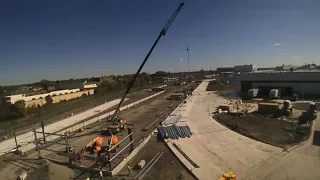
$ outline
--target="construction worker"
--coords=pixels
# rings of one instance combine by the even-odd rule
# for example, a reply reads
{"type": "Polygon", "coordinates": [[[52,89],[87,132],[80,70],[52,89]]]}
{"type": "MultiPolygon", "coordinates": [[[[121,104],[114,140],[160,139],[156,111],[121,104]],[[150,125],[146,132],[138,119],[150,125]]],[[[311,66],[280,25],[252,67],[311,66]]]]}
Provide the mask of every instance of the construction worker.
{"type": "Polygon", "coordinates": [[[103,173],[100,169],[99,174],[100,178],[103,179],[103,173]]]}
{"type": "Polygon", "coordinates": [[[128,170],[128,177],[131,173],[132,166],[131,168],[131,166],[127,166],[128,170]]]}

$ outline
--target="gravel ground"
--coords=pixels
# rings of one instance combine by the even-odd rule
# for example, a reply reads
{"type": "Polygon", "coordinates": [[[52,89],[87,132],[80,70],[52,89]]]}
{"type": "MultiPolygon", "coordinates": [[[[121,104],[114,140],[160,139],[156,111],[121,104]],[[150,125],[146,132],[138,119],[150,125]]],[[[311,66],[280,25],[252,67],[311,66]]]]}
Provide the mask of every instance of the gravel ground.
{"type": "Polygon", "coordinates": [[[310,135],[311,130],[311,126],[304,127],[298,127],[297,123],[286,121],[280,120],[276,118],[269,117],[258,114],[249,114],[242,117],[237,117],[233,115],[223,114],[218,114],[214,118],[219,122],[229,128],[239,133],[262,142],[283,148],[287,148],[297,144],[307,139],[310,135]]]}

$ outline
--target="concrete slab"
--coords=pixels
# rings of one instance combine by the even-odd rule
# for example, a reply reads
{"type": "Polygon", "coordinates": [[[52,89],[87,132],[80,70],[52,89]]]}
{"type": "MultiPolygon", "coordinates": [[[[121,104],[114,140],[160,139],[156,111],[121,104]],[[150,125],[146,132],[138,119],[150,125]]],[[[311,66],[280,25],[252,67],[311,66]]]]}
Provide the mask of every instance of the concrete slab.
{"type": "Polygon", "coordinates": [[[221,97],[205,90],[209,81],[203,81],[189,98],[186,104],[184,104],[179,108],[179,112],[183,118],[181,120],[177,125],[189,125],[194,134],[191,138],[187,138],[176,140],[171,140],[168,144],[169,147],[175,149],[171,146],[171,142],[175,143],[201,168],[195,168],[181,156],[177,154],[178,158],[200,179],[217,179],[224,173],[230,171],[236,172],[237,178],[241,179],[246,176],[246,172],[262,162],[267,160],[280,153],[282,149],[268,145],[246,137],[232,131],[226,128],[212,118],[212,113],[219,104],[225,103],[228,101],[221,97]]]}
{"type": "Polygon", "coordinates": [[[320,173],[319,169],[320,161],[320,147],[317,141],[319,141],[320,121],[319,123],[320,117],[313,123],[313,132],[308,140],[295,147],[289,152],[283,153],[268,160],[264,162],[257,166],[247,173],[246,179],[251,180],[262,179],[267,180],[271,180],[275,179],[280,180],[303,179],[310,180],[316,179],[320,179],[320,173]]]}

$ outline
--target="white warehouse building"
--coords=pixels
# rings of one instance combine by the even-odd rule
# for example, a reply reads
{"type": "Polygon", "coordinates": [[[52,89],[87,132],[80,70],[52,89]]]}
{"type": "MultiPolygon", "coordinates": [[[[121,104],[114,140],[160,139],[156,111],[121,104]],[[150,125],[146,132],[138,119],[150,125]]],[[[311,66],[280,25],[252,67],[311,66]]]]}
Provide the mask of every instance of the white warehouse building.
{"type": "Polygon", "coordinates": [[[28,101],[39,99],[45,99],[46,96],[55,96],[67,94],[78,92],[81,90],[79,89],[67,89],[69,90],[64,90],[54,91],[47,93],[39,94],[35,95],[31,95],[29,96],[25,94],[20,94],[16,95],[6,96],[7,102],[11,102],[9,103],[13,104],[17,101],[21,100],[28,101]]]}
{"type": "Polygon", "coordinates": [[[263,96],[268,94],[271,89],[280,89],[284,96],[288,95],[297,94],[301,97],[307,96],[314,97],[320,97],[320,71],[295,71],[293,72],[279,72],[265,73],[261,72],[257,73],[245,73],[240,75],[241,89],[242,92],[248,92],[249,89],[259,89],[259,93],[263,96]]]}

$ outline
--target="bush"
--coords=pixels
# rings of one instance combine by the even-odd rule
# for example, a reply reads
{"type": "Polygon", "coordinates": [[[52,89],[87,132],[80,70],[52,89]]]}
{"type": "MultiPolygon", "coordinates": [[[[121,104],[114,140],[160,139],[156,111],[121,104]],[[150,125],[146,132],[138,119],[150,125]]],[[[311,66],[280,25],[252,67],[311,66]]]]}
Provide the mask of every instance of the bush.
{"type": "Polygon", "coordinates": [[[46,103],[46,105],[50,105],[53,104],[53,98],[52,100],[51,95],[50,97],[49,95],[45,97],[46,103]]]}

